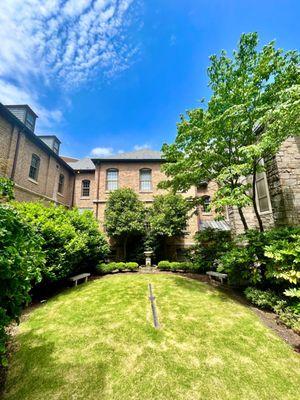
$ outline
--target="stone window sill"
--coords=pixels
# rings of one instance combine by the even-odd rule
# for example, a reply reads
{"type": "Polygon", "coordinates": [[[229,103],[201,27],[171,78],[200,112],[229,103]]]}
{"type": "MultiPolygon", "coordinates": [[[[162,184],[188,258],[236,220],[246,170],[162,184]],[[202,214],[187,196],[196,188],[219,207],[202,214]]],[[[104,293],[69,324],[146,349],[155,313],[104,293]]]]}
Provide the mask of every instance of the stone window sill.
{"type": "Polygon", "coordinates": [[[80,200],[90,200],[90,196],[82,196],[81,195],[80,200]]]}
{"type": "Polygon", "coordinates": [[[31,178],[28,178],[29,181],[37,185],[39,184],[38,181],[35,180],[31,178]]]}

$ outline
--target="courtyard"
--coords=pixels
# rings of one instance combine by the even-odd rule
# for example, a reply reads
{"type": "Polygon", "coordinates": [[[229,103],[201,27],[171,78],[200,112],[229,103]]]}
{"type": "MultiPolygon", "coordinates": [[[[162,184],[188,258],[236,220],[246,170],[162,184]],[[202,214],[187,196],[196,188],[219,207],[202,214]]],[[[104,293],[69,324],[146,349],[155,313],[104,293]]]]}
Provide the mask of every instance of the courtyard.
{"type": "Polygon", "coordinates": [[[41,305],[25,311],[14,341],[14,351],[11,357],[4,400],[101,399],[105,400],[172,399],[184,400],[191,399],[236,399],[241,400],[296,399],[299,394],[300,376],[300,360],[298,355],[281,339],[263,324],[252,310],[208,284],[174,274],[118,274],[108,276],[68,289],[41,305]],[[148,288],[150,282],[153,287],[160,327],[154,329],[148,288]]]}

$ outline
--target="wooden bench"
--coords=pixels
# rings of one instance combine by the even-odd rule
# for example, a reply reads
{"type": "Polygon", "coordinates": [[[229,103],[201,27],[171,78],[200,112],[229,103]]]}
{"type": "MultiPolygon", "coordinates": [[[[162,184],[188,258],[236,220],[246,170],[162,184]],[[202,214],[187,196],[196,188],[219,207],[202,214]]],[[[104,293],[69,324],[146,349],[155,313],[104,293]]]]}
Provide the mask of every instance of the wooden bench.
{"type": "Polygon", "coordinates": [[[86,283],[88,279],[88,277],[92,274],[88,273],[83,273],[72,277],[70,277],[70,281],[75,282],[75,286],[77,286],[77,282],[80,280],[84,279],[86,283]]]}
{"type": "Polygon", "coordinates": [[[223,285],[223,281],[227,278],[227,274],[217,272],[213,271],[209,271],[205,273],[209,276],[210,281],[211,280],[214,278],[220,280],[223,285]]]}

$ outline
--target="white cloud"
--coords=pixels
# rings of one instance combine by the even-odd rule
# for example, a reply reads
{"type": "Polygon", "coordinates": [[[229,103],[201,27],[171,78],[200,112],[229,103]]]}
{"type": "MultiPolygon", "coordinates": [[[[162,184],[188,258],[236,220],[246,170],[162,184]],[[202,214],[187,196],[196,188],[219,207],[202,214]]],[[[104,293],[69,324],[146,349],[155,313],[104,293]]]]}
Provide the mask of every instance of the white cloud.
{"type": "Polygon", "coordinates": [[[110,79],[130,66],[137,51],[136,47],[130,44],[125,31],[132,21],[130,9],[139,0],[1,0],[0,23],[0,103],[28,103],[38,113],[41,126],[51,126],[51,121],[60,121],[61,113],[57,110],[46,110],[42,105],[44,91],[47,87],[70,89],[76,87],[93,78],[110,79]]]}
{"type": "Polygon", "coordinates": [[[69,86],[77,85],[98,73],[109,76],[127,68],[131,62],[130,58],[135,54],[136,49],[127,42],[126,28],[130,22],[129,8],[138,0],[44,0],[2,0],[0,18],[0,39],[1,43],[0,52],[0,77],[11,76],[20,82],[28,75],[41,76],[50,82],[54,79],[64,85],[69,86]]]}
{"type": "Polygon", "coordinates": [[[135,151],[146,149],[150,149],[152,147],[148,144],[146,143],[142,145],[135,145],[134,148],[135,151]]]}
{"type": "Polygon", "coordinates": [[[102,147],[97,147],[91,150],[91,155],[94,156],[98,157],[103,156],[108,156],[113,154],[113,150],[112,148],[102,147]]]}
{"type": "Polygon", "coordinates": [[[38,99],[38,95],[34,91],[30,91],[24,88],[23,89],[15,85],[11,84],[0,78],[0,99],[3,104],[27,104],[35,111],[39,118],[38,122],[39,124],[39,128],[42,129],[48,128],[62,120],[62,112],[59,110],[51,110],[47,109],[40,105],[38,99]]]}

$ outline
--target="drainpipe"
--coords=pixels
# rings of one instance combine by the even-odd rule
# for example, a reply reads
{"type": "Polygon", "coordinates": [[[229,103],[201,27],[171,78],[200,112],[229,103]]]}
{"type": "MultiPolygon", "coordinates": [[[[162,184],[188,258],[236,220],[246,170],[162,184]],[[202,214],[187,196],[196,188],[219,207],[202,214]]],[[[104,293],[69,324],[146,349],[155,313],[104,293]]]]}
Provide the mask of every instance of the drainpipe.
{"type": "Polygon", "coordinates": [[[21,133],[22,132],[19,128],[18,133],[16,145],[14,157],[12,169],[11,175],[11,179],[14,180],[15,173],[16,169],[18,155],[19,151],[19,148],[21,133]]]}

